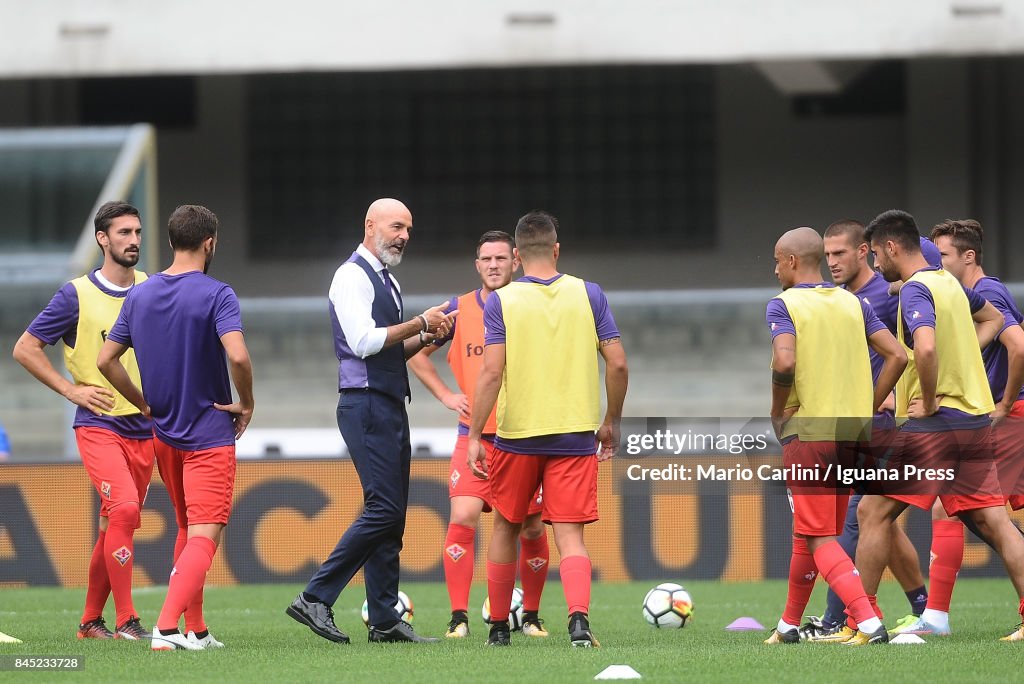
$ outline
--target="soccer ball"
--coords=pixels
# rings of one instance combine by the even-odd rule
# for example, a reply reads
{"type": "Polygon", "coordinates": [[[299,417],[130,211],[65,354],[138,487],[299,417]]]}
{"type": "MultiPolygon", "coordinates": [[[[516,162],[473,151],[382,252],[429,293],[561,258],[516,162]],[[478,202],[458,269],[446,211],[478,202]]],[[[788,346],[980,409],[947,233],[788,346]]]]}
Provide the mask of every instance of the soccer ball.
{"type": "MultiPolygon", "coordinates": [[[[511,631],[517,631],[522,628],[523,616],[523,592],[519,587],[515,587],[511,598],[509,618],[510,627],[511,631]]],[[[489,597],[485,599],[482,609],[482,615],[484,622],[490,624],[490,606],[489,597]]]]}
{"type": "MultiPolygon", "coordinates": [[[[396,615],[399,619],[411,624],[414,616],[414,606],[412,601],[408,595],[402,591],[398,591],[398,600],[395,606],[396,615]]],[[[369,622],[368,603],[365,599],[361,608],[361,615],[363,623],[369,628],[369,622]]]]}
{"type": "Polygon", "coordinates": [[[662,583],[650,590],[646,595],[643,602],[642,613],[647,622],[656,628],[683,628],[693,613],[693,604],[690,595],[681,585],[673,583],[662,583]]]}

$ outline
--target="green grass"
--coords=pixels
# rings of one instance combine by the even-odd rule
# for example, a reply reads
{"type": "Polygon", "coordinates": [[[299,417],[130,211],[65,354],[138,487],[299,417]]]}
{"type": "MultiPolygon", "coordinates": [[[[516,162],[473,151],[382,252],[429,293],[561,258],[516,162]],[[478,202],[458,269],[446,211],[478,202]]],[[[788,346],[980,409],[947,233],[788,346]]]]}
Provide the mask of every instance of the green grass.
{"type": "MultiPolygon", "coordinates": [[[[811,682],[859,681],[988,682],[1019,680],[1024,645],[998,642],[1015,624],[1017,602],[1007,580],[962,580],[955,589],[952,638],[927,638],[927,645],[854,648],[820,644],[764,647],[765,632],[725,632],[723,627],[738,616],[749,615],[770,628],[779,617],[785,599],[786,583],[777,581],[748,584],[686,582],[695,602],[695,620],[683,630],[656,630],[645,625],[638,605],[651,582],[594,586],[591,621],[603,648],[590,650],[570,649],[564,626],[564,603],[559,583],[549,583],[541,613],[553,635],[545,641],[514,636],[511,649],[487,649],[482,645],[487,633],[478,613],[486,589],[476,584],[471,599],[472,637],[433,645],[368,645],[358,612],[363,597],[358,586],[344,593],[336,608],[337,624],[353,637],[353,645],[341,646],[322,640],[283,614],[299,586],[267,585],[207,589],[205,613],[215,635],[227,645],[226,649],[197,652],[152,653],[145,644],[119,641],[76,641],[75,630],[84,597],[83,590],[49,589],[0,589],[0,630],[24,640],[24,645],[0,644],[0,654],[86,656],[85,672],[0,674],[0,680],[61,681],[84,678],[107,681],[242,682],[246,683],[368,681],[374,678],[382,682],[486,681],[585,682],[610,664],[629,664],[648,681],[811,682]]],[[[441,584],[412,584],[403,586],[416,603],[415,625],[420,633],[441,636],[448,617],[446,592],[441,584]]],[[[151,627],[163,598],[163,588],[137,591],[136,604],[146,625],[151,627]]],[[[907,611],[907,603],[895,583],[884,584],[880,599],[892,622],[907,611]]],[[[820,582],[808,611],[821,613],[824,596],[820,582]]]]}

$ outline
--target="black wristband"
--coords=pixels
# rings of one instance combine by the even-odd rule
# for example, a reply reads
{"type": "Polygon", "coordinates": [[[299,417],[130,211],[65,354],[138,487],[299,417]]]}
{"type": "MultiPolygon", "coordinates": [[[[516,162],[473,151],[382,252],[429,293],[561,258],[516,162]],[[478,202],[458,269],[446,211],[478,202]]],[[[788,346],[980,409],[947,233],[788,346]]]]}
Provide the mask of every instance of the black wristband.
{"type": "Polygon", "coordinates": [[[792,387],[795,380],[795,374],[791,372],[784,373],[773,370],[772,373],[772,380],[773,384],[785,387],[792,387]]]}

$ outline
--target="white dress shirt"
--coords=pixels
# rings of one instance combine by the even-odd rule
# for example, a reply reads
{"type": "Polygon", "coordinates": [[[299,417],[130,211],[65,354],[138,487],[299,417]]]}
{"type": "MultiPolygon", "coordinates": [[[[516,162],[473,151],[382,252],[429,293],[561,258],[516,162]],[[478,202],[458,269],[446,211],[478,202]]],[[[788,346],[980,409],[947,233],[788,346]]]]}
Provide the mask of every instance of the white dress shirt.
{"type": "MultiPolygon", "coordinates": [[[[349,346],[355,354],[364,359],[377,353],[383,348],[387,335],[387,327],[377,327],[372,315],[372,305],[375,295],[373,284],[364,270],[356,262],[346,262],[336,270],[329,292],[329,297],[349,346]]],[[[385,267],[383,263],[361,243],[355,252],[365,259],[380,279],[386,285],[382,272],[385,267]]],[[[400,286],[392,273],[388,272],[394,288],[393,296],[402,318],[401,304],[398,297],[400,286]]]]}

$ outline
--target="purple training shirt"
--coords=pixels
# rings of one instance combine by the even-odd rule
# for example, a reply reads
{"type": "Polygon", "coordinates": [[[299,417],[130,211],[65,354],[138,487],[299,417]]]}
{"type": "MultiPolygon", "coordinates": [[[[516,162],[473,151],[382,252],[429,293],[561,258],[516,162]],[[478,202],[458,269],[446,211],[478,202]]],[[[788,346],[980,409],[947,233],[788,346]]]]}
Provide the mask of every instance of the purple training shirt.
{"type": "MultiPolygon", "coordinates": [[[[878,318],[892,334],[896,336],[896,322],[899,298],[888,294],[889,284],[877,271],[868,282],[857,291],[853,293],[862,300],[870,304],[878,318]]],[[[869,354],[871,362],[873,382],[877,382],[884,360],[873,349],[869,348],[869,354]]]]}
{"type": "MultiPolygon", "coordinates": [[[[1014,325],[1020,325],[1024,318],[1007,288],[996,278],[986,276],[974,284],[974,291],[992,304],[1004,317],[1004,324],[999,334],[1014,325]]],[[[998,337],[981,352],[994,401],[998,403],[1003,399],[1008,377],[1008,352],[998,337]]],[[[1024,387],[1016,399],[1024,399],[1024,387]]]]}
{"type": "Polygon", "coordinates": [[[215,409],[213,403],[231,404],[232,398],[224,350],[220,338],[231,331],[243,331],[237,297],[229,286],[198,271],[173,275],[157,273],[131,291],[108,338],[135,348],[146,399],[151,408],[156,435],[167,444],[187,452],[235,444],[232,414],[215,409]]]}
{"type": "MultiPolygon", "coordinates": [[[[75,349],[79,314],[79,304],[78,293],[74,285],[69,282],[59,289],[45,308],[37,315],[26,331],[47,345],[55,345],[60,339],[71,349],[75,349]]],[[[97,415],[81,407],[77,407],[72,427],[95,427],[107,429],[127,439],[150,439],[152,435],[152,422],[139,413],[123,416],[97,415]]],[[[132,290],[111,290],[98,281],[94,271],[87,275],[91,283],[104,293],[112,297],[123,298],[132,290]]]]}
{"type": "MultiPolygon", "coordinates": [[[[888,294],[890,283],[883,278],[880,273],[875,272],[870,280],[854,294],[871,305],[878,318],[895,337],[897,331],[896,324],[899,300],[897,296],[888,294]]],[[[875,414],[873,421],[873,428],[881,430],[896,428],[894,414],[888,410],[883,410],[875,414]]],[[[869,346],[869,355],[871,364],[873,384],[877,384],[885,360],[869,346]]]]}
{"type": "MultiPolygon", "coordinates": [[[[596,453],[595,433],[583,432],[549,435],[518,439],[505,439],[495,436],[495,447],[510,453],[536,455],[569,456],[588,456],[596,453]]],[[[585,281],[585,287],[594,317],[598,339],[603,341],[621,336],[613,317],[605,295],[599,285],[585,281]]],[[[506,330],[503,317],[499,290],[487,299],[484,308],[485,345],[505,343],[506,330]]],[[[523,282],[550,285],[563,275],[559,274],[549,279],[541,279],[529,276],[520,277],[516,282],[523,282]]]]}

